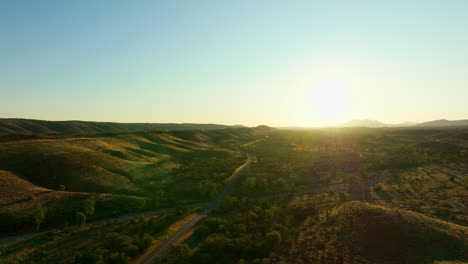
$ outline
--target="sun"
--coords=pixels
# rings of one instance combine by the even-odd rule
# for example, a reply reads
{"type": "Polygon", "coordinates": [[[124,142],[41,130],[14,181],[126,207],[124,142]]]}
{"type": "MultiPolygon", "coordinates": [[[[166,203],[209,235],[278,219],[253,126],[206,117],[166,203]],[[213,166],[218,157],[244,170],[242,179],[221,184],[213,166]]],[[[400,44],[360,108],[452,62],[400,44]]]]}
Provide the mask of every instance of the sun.
{"type": "Polygon", "coordinates": [[[332,121],[340,120],[348,109],[350,102],[350,86],[346,83],[342,81],[330,79],[320,81],[315,85],[313,86],[311,95],[312,97],[312,107],[316,113],[318,112],[322,117],[332,121]]]}

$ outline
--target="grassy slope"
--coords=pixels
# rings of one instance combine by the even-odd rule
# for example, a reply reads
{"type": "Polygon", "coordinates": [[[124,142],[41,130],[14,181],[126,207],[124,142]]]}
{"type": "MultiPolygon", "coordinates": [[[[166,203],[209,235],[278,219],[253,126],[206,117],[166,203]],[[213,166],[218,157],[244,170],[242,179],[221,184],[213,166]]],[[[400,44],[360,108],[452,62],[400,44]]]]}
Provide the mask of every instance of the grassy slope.
{"type": "Polygon", "coordinates": [[[292,248],[293,255],[290,260],[296,263],[412,263],[432,263],[437,260],[466,260],[468,256],[467,247],[468,239],[468,228],[466,227],[428,217],[421,214],[409,211],[389,208],[358,202],[348,202],[333,209],[325,215],[309,219],[304,226],[292,248]]]}

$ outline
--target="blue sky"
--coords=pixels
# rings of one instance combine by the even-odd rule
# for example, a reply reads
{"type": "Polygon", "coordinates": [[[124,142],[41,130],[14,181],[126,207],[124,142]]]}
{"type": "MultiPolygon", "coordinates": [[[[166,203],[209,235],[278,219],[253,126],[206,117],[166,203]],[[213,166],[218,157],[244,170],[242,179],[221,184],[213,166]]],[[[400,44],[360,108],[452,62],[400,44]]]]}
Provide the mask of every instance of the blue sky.
{"type": "Polygon", "coordinates": [[[287,126],[305,126],[326,125],[351,119],[368,118],[392,123],[438,119],[461,119],[468,117],[468,1],[395,0],[289,1],[272,0],[208,1],[182,0],[162,1],[21,1],[0,1],[0,117],[16,117],[55,120],[83,120],[133,122],[187,122],[287,126]]]}

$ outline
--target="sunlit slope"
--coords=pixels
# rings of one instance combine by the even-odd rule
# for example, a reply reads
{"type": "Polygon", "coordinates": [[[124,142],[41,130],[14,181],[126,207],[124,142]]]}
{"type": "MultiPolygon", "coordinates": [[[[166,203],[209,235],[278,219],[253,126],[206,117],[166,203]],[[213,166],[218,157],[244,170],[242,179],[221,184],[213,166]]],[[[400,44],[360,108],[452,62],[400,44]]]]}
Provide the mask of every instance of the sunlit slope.
{"type": "Polygon", "coordinates": [[[422,215],[414,212],[387,208],[360,202],[348,202],[315,219],[311,219],[303,226],[302,230],[292,248],[295,263],[428,263],[432,263],[437,260],[441,261],[468,260],[468,228],[422,215]]]}

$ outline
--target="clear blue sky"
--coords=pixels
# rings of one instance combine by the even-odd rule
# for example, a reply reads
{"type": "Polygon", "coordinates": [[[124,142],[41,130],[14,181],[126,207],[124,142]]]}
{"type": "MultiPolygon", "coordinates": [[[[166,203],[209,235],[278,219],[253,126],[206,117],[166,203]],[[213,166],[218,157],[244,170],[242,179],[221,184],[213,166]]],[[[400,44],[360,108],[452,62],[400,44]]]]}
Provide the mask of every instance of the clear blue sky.
{"type": "Polygon", "coordinates": [[[468,0],[345,0],[337,1],[213,0],[123,1],[111,0],[93,1],[5,0],[0,2],[0,117],[16,117],[55,120],[83,120],[133,122],[187,122],[287,126],[323,125],[358,118],[377,119],[384,122],[423,121],[442,118],[453,119],[468,118],[468,0]]]}

